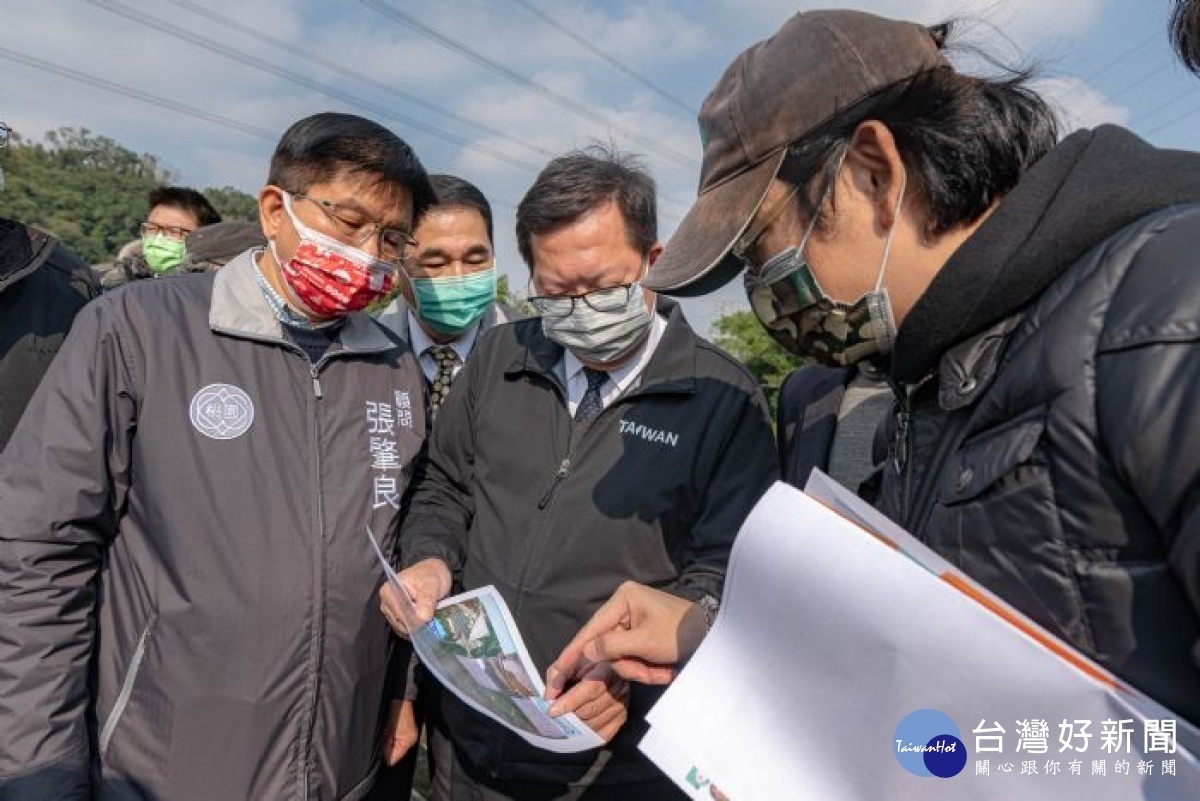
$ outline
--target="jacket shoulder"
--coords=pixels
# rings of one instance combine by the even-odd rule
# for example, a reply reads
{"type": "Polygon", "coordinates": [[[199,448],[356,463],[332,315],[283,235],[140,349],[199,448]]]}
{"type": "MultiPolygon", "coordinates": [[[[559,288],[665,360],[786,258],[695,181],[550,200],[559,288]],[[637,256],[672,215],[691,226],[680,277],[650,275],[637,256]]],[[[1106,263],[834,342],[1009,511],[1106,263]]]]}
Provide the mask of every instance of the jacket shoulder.
{"type": "Polygon", "coordinates": [[[762,396],[762,390],[757,380],[744,364],[716,345],[693,332],[692,335],[696,342],[696,363],[698,377],[716,378],[734,385],[756,396],[762,396]]]}
{"type": "Polygon", "coordinates": [[[1200,272],[1196,263],[1196,255],[1200,250],[1200,202],[1166,208],[1146,217],[1106,243],[1106,259],[1125,269],[1112,293],[1098,347],[1100,353],[1156,343],[1193,341],[1200,339],[1200,318],[1195,314],[1200,305],[1200,272]]]}

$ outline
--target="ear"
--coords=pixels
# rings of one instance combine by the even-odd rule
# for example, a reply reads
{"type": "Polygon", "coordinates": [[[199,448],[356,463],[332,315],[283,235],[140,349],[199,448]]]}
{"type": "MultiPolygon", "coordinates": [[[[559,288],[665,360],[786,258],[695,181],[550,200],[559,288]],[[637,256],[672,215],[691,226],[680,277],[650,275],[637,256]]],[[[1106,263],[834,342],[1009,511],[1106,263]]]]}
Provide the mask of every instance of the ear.
{"type": "Polygon", "coordinates": [[[260,223],[264,236],[269,240],[274,240],[278,233],[284,211],[281,190],[277,187],[268,185],[261,189],[258,196],[258,204],[260,223]]]}
{"type": "Polygon", "coordinates": [[[878,120],[867,120],[859,125],[852,136],[846,156],[846,165],[856,188],[865,195],[874,208],[877,224],[881,230],[888,231],[895,224],[907,176],[907,171],[899,152],[893,135],[888,127],[878,120]]]}
{"type": "Polygon", "coordinates": [[[648,250],[647,259],[648,266],[653,266],[664,250],[663,244],[657,242],[648,250]]]}

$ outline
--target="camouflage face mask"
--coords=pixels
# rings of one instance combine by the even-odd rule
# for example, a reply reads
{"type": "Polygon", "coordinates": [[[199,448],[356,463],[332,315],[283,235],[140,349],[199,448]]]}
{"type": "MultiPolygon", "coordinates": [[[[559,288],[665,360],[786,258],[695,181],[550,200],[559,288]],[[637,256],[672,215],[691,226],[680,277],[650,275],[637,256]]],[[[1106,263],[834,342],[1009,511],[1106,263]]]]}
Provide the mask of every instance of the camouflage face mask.
{"type": "MultiPolygon", "coordinates": [[[[897,332],[889,296],[882,284],[896,224],[889,228],[875,287],[854,302],[848,304],[833,300],[821,289],[803,253],[819,219],[819,212],[830,194],[831,180],[799,245],[787,249],[770,259],[758,270],[748,268],[744,275],[745,288],[754,313],[771,336],[790,352],[811,358],[828,366],[848,366],[873,357],[891,353],[897,332]]],[[[896,210],[898,215],[903,199],[906,182],[903,178],[896,210]]]]}
{"type": "Polygon", "coordinates": [[[789,351],[831,366],[847,366],[871,357],[890,353],[896,332],[887,290],[879,286],[851,304],[833,301],[820,288],[799,247],[792,247],[768,261],[757,275],[747,269],[745,282],[748,298],[755,314],[773,338],[789,351]]]}

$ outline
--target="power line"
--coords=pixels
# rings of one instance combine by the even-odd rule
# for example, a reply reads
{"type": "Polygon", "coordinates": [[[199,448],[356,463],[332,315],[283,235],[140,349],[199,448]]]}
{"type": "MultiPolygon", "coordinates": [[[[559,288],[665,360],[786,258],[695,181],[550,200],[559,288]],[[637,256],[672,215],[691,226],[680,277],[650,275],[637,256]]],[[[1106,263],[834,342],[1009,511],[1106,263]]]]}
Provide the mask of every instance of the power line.
{"type": "Polygon", "coordinates": [[[525,170],[536,172],[538,167],[481,144],[475,143],[434,126],[401,114],[344,92],[330,85],[320,82],[218,42],[137,11],[113,0],[87,0],[92,4],[137,23],[189,42],[201,48],[221,55],[379,116],[395,120],[437,138],[483,154],[497,160],[525,170]]]}
{"type": "Polygon", "coordinates": [[[167,98],[161,97],[135,88],[83,73],[61,65],[46,61],[15,51],[0,47],[0,57],[43,71],[55,74],[68,79],[80,82],[156,106],[200,119],[274,142],[278,139],[278,134],[274,132],[167,98]]]}
{"type": "Polygon", "coordinates": [[[1169,69],[1174,64],[1173,59],[1168,58],[1164,63],[1130,82],[1114,93],[1103,97],[1075,116],[1077,122],[1082,123],[1084,117],[1099,109],[1107,102],[1115,101],[1146,82],[1151,78],[1169,69]]]}
{"type": "MultiPolygon", "coordinates": [[[[301,58],[429,109],[506,141],[519,145],[542,156],[551,157],[555,154],[527,141],[507,135],[497,129],[461,116],[333,61],[322,57],[263,31],[248,26],[235,19],[210,10],[190,0],[166,0],[171,3],[212,21],[267,43],[301,58]]],[[[190,42],[204,49],[221,54],[285,79],[385,117],[389,117],[429,132],[430,127],[355,97],[347,95],[339,90],[190,31],[146,15],[139,15],[114,0],[88,0],[114,12],[165,33],[190,42]]],[[[516,161],[507,155],[433,127],[433,135],[500,160],[536,174],[539,168],[522,161],[516,161]]],[[[687,209],[691,202],[660,193],[658,200],[687,209]]]]}
{"type": "Polygon", "coordinates": [[[1197,114],[1200,114],[1200,106],[1198,106],[1178,115],[1155,127],[1146,132],[1144,136],[1149,137],[1166,129],[1171,127],[1176,124],[1197,114]]]}
{"type": "Polygon", "coordinates": [[[1083,80],[1089,83],[1110,70],[1114,67],[1123,62],[1146,46],[1155,41],[1162,35],[1157,31],[1147,37],[1116,56],[1113,60],[1109,61],[1105,66],[1085,77],[1083,80]]]}
{"type": "Polygon", "coordinates": [[[1169,108],[1178,106],[1181,101],[1194,97],[1197,92],[1193,89],[1189,88],[1183,92],[1173,96],[1165,101],[1157,105],[1145,113],[1140,116],[1143,123],[1147,120],[1156,116],[1161,112],[1169,108]]]}
{"type": "Polygon", "coordinates": [[[622,73],[648,88],[677,107],[693,116],[698,115],[698,110],[692,106],[632,69],[600,48],[584,37],[578,34],[527,0],[511,0],[585,49],[603,60],[622,73]]]}
{"type": "Polygon", "coordinates": [[[386,17],[414,30],[445,48],[541,96],[578,116],[620,132],[626,137],[682,166],[692,168],[700,166],[696,160],[637,132],[613,122],[605,115],[585,104],[566,96],[483,55],[468,45],[447,36],[418,21],[410,15],[395,8],[380,0],[359,0],[364,4],[386,17]]]}
{"type": "Polygon", "coordinates": [[[528,141],[513,137],[491,126],[461,115],[357,71],[351,69],[340,63],[276,37],[265,31],[246,25],[238,20],[219,13],[191,0],[168,0],[166,1],[216,23],[267,43],[279,49],[356,81],[453,120],[460,124],[472,127],[498,139],[518,145],[541,156],[552,157],[554,153],[528,141]]]}

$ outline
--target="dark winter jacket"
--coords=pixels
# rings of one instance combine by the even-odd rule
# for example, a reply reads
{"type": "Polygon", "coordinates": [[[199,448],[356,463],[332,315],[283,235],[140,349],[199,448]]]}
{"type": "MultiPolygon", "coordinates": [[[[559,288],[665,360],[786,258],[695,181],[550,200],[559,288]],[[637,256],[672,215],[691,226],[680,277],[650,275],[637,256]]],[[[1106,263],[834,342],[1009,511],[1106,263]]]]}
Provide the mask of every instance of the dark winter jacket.
{"type": "Polygon", "coordinates": [[[165,799],[359,799],[371,784],[379,739],[390,631],[378,611],[379,569],[367,539],[366,526],[383,536],[393,525],[425,432],[420,371],[413,355],[365,315],[350,316],[327,353],[315,364],[287,339],[259,289],[248,252],[217,273],[134,283],[85,307],[0,461],[0,800],[165,799]]]}
{"type": "Polygon", "coordinates": [[[4,448],[34,391],[62,343],[78,311],[91,299],[99,295],[99,286],[92,272],[86,265],[48,234],[13,221],[0,218],[0,452],[4,448]]]}
{"type": "MultiPolygon", "coordinates": [[[[412,512],[404,522],[401,553],[405,566],[435,556],[449,564],[464,591],[493,584],[510,607],[537,669],[542,673],[595,610],[625,579],[651,585],[691,598],[720,597],[732,542],[746,515],[779,473],[766,402],[752,377],[727,355],[695,335],[673,303],[667,326],[637,385],[587,424],[573,422],[556,368],[564,349],[544,336],[538,319],[498,327],[485,336],[455,382],[433,431],[427,475],[415,487],[412,512]]],[[[635,749],[645,729],[643,717],[658,693],[635,685],[628,722],[605,753],[555,754],[534,748],[443,692],[442,715],[461,758],[482,776],[557,784],[579,781],[597,764],[607,764],[588,780],[599,785],[628,783],[660,775],[635,749]]]]}
{"type": "Polygon", "coordinates": [[[1154,149],[1122,129],[1108,126],[1070,136],[1039,162],[948,262],[903,323],[891,369],[904,397],[895,416],[879,505],[888,515],[1037,622],[1185,717],[1200,723],[1200,616],[1200,205],[1200,155],[1154,149]]]}

